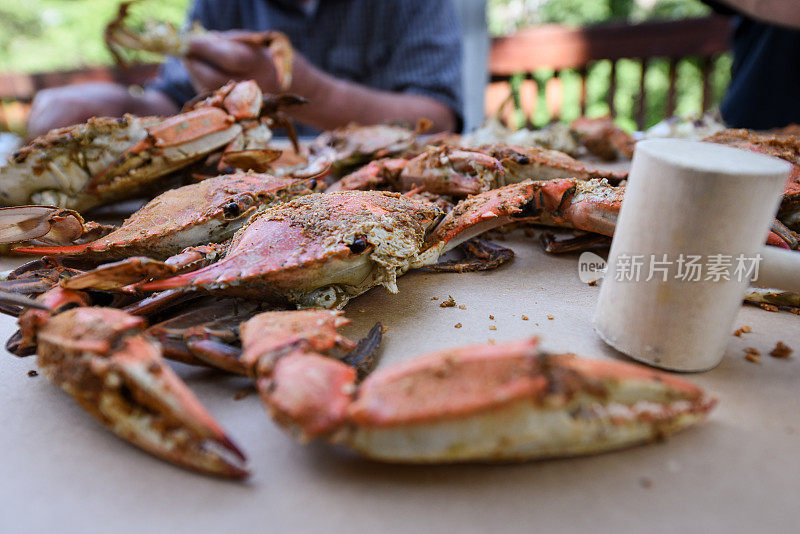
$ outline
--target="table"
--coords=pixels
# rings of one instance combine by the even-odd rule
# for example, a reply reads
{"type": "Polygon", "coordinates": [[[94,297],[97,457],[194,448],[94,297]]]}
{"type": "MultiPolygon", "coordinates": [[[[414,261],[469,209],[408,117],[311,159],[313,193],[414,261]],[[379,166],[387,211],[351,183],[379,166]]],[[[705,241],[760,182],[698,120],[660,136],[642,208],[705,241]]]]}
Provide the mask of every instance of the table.
{"type": "MultiPolygon", "coordinates": [[[[590,457],[503,465],[395,466],[372,463],[323,444],[297,445],[268,418],[256,393],[237,401],[233,398],[249,381],[176,364],[181,375],[247,454],[253,477],[241,484],[197,475],[169,465],[137,450],[104,429],[43,377],[28,377],[36,362],[5,355],[0,370],[0,532],[223,532],[486,532],[795,532],[800,519],[796,501],[800,491],[800,394],[800,353],[784,361],[765,355],[779,340],[800,351],[800,317],[786,312],[771,312],[743,306],[734,326],[750,325],[753,333],[731,338],[723,364],[708,373],[687,376],[720,398],[708,421],[663,443],[590,457]],[[765,354],[758,365],[744,360],[744,347],[755,347],[765,354]]],[[[545,255],[537,241],[516,232],[503,244],[518,252],[514,262],[493,272],[456,274],[411,273],[401,278],[397,296],[379,287],[352,301],[345,312],[355,323],[344,331],[354,339],[364,334],[377,319],[387,327],[382,350],[382,365],[448,346],[540,335],[545,348],[601,358],[621,357],[597,338],[590,324],[598,289],[579,281],[576,256],[545,255]],[[449,294],[467,309],[439,307],[449,294]]],[[[0,317],[0,332],[5,340],[14,330],[13,319],[0,317]]],[[[10,268],[11,259],[0,259],[0,268],[10,268]]]]}

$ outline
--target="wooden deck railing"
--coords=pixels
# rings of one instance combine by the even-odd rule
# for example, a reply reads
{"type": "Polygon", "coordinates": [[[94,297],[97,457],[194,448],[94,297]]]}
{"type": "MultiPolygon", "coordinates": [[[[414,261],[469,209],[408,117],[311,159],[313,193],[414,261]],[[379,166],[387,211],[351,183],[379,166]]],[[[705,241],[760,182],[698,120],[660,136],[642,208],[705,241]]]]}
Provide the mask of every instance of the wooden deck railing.
{"type": "MultiPolygon", "coordinates": [[[[668,84],[665,116],[671,116],[676,109],[677,63],[686,58],[699,58],[703,85],[701,108],[706,111],[714,105],[711,76],[714,60],[729,49],[730,18],[718,16],[665,22],[650,22],[633,25],[600,25],[576,28],[548,25],[524,29],[511,36],[494,40],[490,52],[489,67],[492,83],[487,91],[486,114],[493,114],[510,93],[509,81],[513,75],[523,74],[533,92],[544,90],[552,119],[559,119],[564,97],[559,79],[561,71],[572,70],[580,76],[579,106],[581,114],[585,114],[587,106],[586,80],[589,67],[598,61],[609,60],[611,66],[608,87],[605,97],[611,115],[616,116],[614,101],[617,88],[617,61],[624,59],[637,60],[641,66],[635,105],[635,121],[640,129],[646,126],[647,94],[645,81],[649,63],[656,58],[668,61],[668,84]],[[543,69],[551,69],[555,72],[550,80],[542,81],[540,77],[531,75],[543,69]]],[[[535,112],[535,98],[529,98],[523,111],[528,118],[535,112]]]]}

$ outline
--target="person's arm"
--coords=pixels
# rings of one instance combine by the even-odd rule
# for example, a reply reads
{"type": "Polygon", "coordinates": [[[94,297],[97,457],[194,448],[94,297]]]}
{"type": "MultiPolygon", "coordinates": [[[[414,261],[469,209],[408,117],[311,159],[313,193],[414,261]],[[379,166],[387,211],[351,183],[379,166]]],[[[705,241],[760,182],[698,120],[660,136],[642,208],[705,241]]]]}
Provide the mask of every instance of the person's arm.
{"type": "MultiPolygon", "coordinates": [[[[433,121],[432,129],[436,131],[453,130],[456,125],[452,111],[445,104],[425,95],[377,90],[352,82],[335,78],[315,67],[299,54],[295,53],[292,74],[292,83],[287,91],[306,97],[310,104],[287,110],[296,119],[320,129],[332,129],[353,122],[368,124],[399,120],[412,124],[422,117],[433,121]]],[[[197,90],[201,92],[216,88],[231,80],[255,79],[264,92],[276,93],[283,92],[278,85],[272,55],[266,48],[257,48],[228,39],[235,32],[230,32],[193,39],[189,56],[185,62],[197,90]]]]}
{"type": "Polygon", "coordinates": [[[151,115],[170,115],[178,111],[177,105],[164,93],[156,89],[134,92],[121,85],[113,83],[85,83],[42,90],[35,95],[28,118],[28,135],[32,137],[41,135],[52,129],[84,122],[91,117],[107,116],[118,117],[127,112],[142,116],[151,115]]]}
{"type": "Polygon", "coordinates": [[[753,19],[772,24],[800,29],[800,9],[796,0],[716,0],[720,3],[724,4],[753,19]]]}

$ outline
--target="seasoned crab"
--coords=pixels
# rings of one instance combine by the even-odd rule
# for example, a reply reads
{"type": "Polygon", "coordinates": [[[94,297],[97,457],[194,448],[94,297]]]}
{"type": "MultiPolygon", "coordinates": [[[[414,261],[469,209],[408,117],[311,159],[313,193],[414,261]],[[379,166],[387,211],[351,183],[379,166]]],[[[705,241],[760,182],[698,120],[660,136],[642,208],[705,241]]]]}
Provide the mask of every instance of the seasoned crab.
{"type": "Polygon", "coordinates": [[[128,115],[118,119],[94,118],[85,123],[52,131],[32,141],[14,154],[7,165],[0,167],[0,204],[10,206],[33,204],[57,206],[82,211],[135,195],[147,185],[161,177],[183,168],[215,151],[227,148],[225,157],[248,162],[247,168],[255,168],[275,159],[280,154],[266,146],[271,134],[269,129],[272,119],[261,114],[276,114],[281,107],[301,101],[288,97],[264,97],[254,81],[227,84],[210,96],[187,107],[183,113],[167,118],[141,118],[128,115]]]}
{"type": "Polygon", "coordinates": [[[302,440],[320,438],[347,446],[369,458],[380,461],[410,463],[523,460],[597,453],[659,440],[703,420],[716,403],[693,384],[667,374],[628,363],[584,359],[566,354],[550,354],[539,350],[536,338],[499,345],[472,346],[440,351],[374,371],[359,385],[353,368],[324,356],[310,343],[287,350],[284,343],[264,342],[269,332],[257,316],[242,326],[243,357],[247,364],[261,370],[258,388],[274,419],[302,440]]]}
{"type": "Polygon", "coordinates": [[[612,117],[607,116],[596,118],[580,117],[571,123],[570,128],[577,136],[579,140],[590,153],[606,161],[614,161],[622,157],[628,159],[633,157],[635,142],[632,136],[615,125],[612,117]]]}
{"type": "MultiPolygon", "coordinates": [[[[312,193],[309,182],[252,173],[240,173],[210,178],[195,184],[169,190],[155,198],[128,218],[119,228],[98,239],[77,245],[48,247],[20,247],[14,250],[21,253],[78,256],[86,259],[111,260],[143,255],[157,259],[165,259],[178,253],[189,246],[223,242],[231,237],[253,214],[270,206],[300,195],[312,193]]],[[[78,221],[64,217],[61,211],[56,211],[49,225],[37,224],[49,235],[61,228],[72,230],[78,221]]],[[[31,239],[32,231],[19,235],[24,239],[31,239]]],[[[0,210],[0,221],[3,221],[4,210],[0,210]]],[[[22,206],[5,210],[24,210],[22,206]]]]}
{"type": "Polygon", "coordinates": [[[412,159],[387,159],[375,160],[358,170],[346,176],[328,188],[329,192],[337,191],[374,189],[387,184],[394,190],[399,191],[419,190],[435,194],[462,196],[479,193],[503,185],[504,181],[504,171],[499,161],[492,157],[481,152],[447,147],[432,147],[412,159]]]}
{"type": "MultiPolygon", "coordinates": [[[[139,0],[121,2],[116,16],[106,27],[104,34],[105,44],[117,63],[123,67],[126,63],[123,57],[123,50],[140,50],[164,56],[168,55],[182,57],[189,55],[189,45],[192,37],[205,35],[207,31],[196,21],[186,30],[181,30],[171,23],[147,19],[143,22],[141,32],[128,25],[130,7],[139,0]]],[[[255,46],[266,46],[271,52],[281,88],[286,91],[291,84],[293,57],[293,49],[287,36],[279,31],[265,31],[263,32],[241,32],[232,39],[255,46]]]]}
{"type": "Polygon", "coordinates": [[[398,191],[420,190],[428,193],[460,197],[527,180],[543,180],[561,178],[583,179],[604,178],[618,183],[627,175],[597,169],[582,163],[561,152],[538,148],[525,148],[503,145],[488,145],[475,150],[446,147],[431,147],[421,154],[411,159],[389,159],[377,160],[346,176],[329,187],[328,191],[359,190],[381,188],[387,185],[398,191]]]}
{"type": "MultiPolygon", "coordinates": [[[[404,197],[396,193],[354,191],[308,195],[268,209],[254,217],[231,240],[222,260],[195,271],[138,286],[140,290],[155,291],[175,288],[200,289],[217,293],[292,303],[301,307],[342,308],[351,298],[381,284],[393,293],[397,291],[396,278],[411,269],[434,265],[443,253],[494,227],[516,221],[538,222],[551,225],[566,226],[608,234],[612,233],[623,192],[601,181],[562,181],[523,182],[477,195],[463,201],[445,218],[437,207],[427,202],[404,197]]],[[[64,282],[67,287],[92,287],[83,284],[88,279],[101,284],[91,272],[64,282]]],[[[175,270],[168,265],[163,274],[168,275],[175,270]]]]}
{"type": "Polygon", "coordinates": [[[515,183],[525,180],[574,179],[606,179],[613,183],[617,183],[627,178],[627,174],[603,170],[577,160],[565,153],[550,149],[530,147],[521,147],[510,145],[487,145],[481,149],[500,161],[505,171],[505,183],[515,183]]]}
{"type": "Polygon", "coordinates": [[[354,123],[344,127],[322,133],[308,146],[312,158],[322,158],[331,160],[333,172],[338,175],[353,167],[367,162],[371,160],[399,155],[405,153],[414,146],[418,135],[430,127],[430,122],[426,120],[420,120],[414,130],[402,126],[390,125],[381,125],[363,126],[354,123]]]}

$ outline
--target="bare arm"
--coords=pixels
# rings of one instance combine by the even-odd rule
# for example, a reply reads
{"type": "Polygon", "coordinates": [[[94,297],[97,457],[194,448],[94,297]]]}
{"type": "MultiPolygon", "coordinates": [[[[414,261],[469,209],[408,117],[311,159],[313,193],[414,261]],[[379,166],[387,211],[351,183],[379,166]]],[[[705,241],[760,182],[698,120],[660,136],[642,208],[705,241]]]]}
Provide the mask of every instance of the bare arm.
{"type": "MultiPolygon", "coordinates": [[[[448,106],[438,100],[424,95],[376,90],[353,82],[338,79],[316,68],[300,55],[295,53],[292,82],[289,92],[297,93],[309,99],[311,104],[289,111],[297,119],[320,129],[332,129],[354,121],[367,124],[398,120],[414,124],[420,117],[433,121],[433,131],[452,131],[456,125],[454,114],[448,106]]],[[[196,89],[201,91],[216,88],[231,79],[255,79],[264,91],[274,93],[280,92],[270,52],[262,48],[256,48],[225,38],[224,34],[193,40],[190,57],[186,63],[196,89]]]]}
{"type": "Polygon", "coordinates": [[[800,29],[800,8],[796,0],[719,0],[723,3],[754,19],[765,22],[777,25],[800,29]]]}
{"type": "Polygon", "coordinates": [[[28,119],[28,134],[32,137],[41,135],[52,129],[84,122],[90,117],[101,116],[117,117],[127,113],[143,116],[150,115],[170,115],[176,113],[178,109],[174,102],[162,92],[151,89],[136,93],[121,85],[112,83],[85,83],[43,90],[35,96],[28,119]]]}

